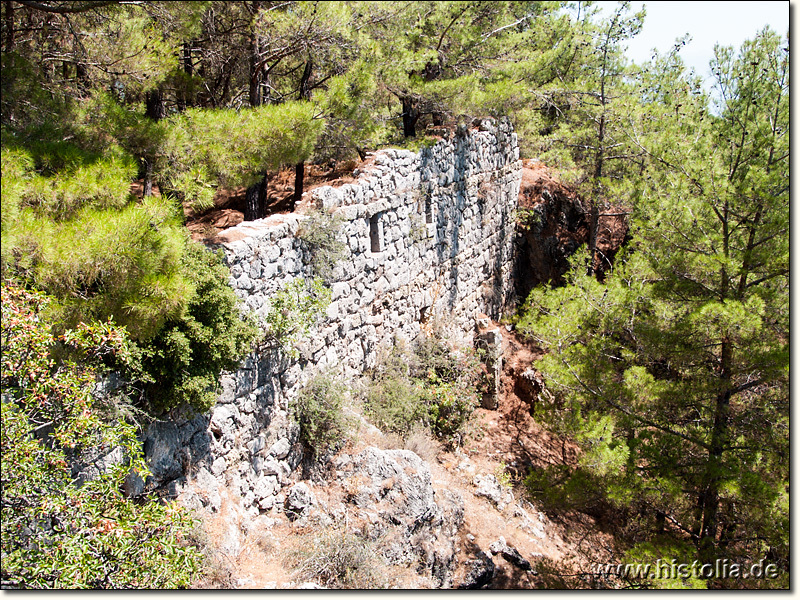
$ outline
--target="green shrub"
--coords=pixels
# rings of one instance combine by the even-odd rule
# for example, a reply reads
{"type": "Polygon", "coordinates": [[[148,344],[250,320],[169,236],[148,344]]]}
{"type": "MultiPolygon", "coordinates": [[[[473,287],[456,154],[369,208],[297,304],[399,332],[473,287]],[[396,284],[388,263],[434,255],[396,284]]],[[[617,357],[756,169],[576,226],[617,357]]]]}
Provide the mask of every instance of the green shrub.
{"type": "Polygon", "coordinates": [[[310,329],[323,314],[330,302],[331,292],[318,277],[310,281],[301,278],[295,278],[276,294],[271,300],[271,306],[265,320],[266,333],[290,356],[296,358],[300,355],[297,346],[300,341],[306,336],[310,329]]]}
{"type": "Polygon", "coordinates": [[[193,286],[193,291],[179,316],[169,320],[150,341],[140,344],[141,368],[135,374],[145,383],[148,397],[154,410],[164,410],[185,403],[203,411],[208,410],[214,403],[219,390],[219,373],[224,370],[234,370],[243,356],[249,351],[259,332],[254,320],[241,314],[235,294],[228,284],[229,272],[223,261],[221,252],[210,252],[200,244],[188,243],[182,261],[182,270],[193,286]]]}
{"type": "Polygon", "coordinates": [[[411,379],[410,366],[413,361],[413,354],[403,343],[396,343],[390,352],[381,359],[379,366],[375,368],[367,380],[363,397],[364,411],[373,423],[384,432],[396,433],[405,439],[414,429],[428,426],[428,411],[421,401],[419,384],[411,379]]]}
{"type": "Polygon", "coordinates": [[[323,211],[315,210],[310,212],[307,219],[298,230],[297,236],[305,242],[311,255],[311,266],[314,277],[319,277],[327,284],[332,283],[334,267],[343,257],[347,246],[337,238],[342,222],[342,218],[323,211]]]}
{"type": "Polygon", "coordinates": [[[120,169],[103,171],[113,157],[87,164],[87,155],[71,144],[32,142],[26,151],[12,146],[3,148],[2,274],[52,295],[47,314],[57,331],[76,327],[81,323],[110,320],[126,329],[140,360],[127,366],[125,371],[134,384],[129,390],[145,388],[150,403],[143,403],[156,413],[185,402],[203,411],[214,402],[220,371],[235,368],[258,334],[254,323],[241,317],[234,292],[228,286],[229,273],[221,258],[189,240],[173,202],[153,197],[119,207],[113,202],[127,202],[131,174],[120,169]],[[87,170],[97,170],[96,187],[107,189],[117,199],[110,203],[95,193],[87,170]],[[64,205],[68,191],[74,208],[62,214],[49,208],[64,205]],[[82,178],[75,186],[67,185],[73,177],[82,178]],[[32,200],[41,191],[43,201],[32,200]],[[51,174],[44,178],[39,171],[51,174]]]}
{"type": "Polygon", "coordinates": [[[482,367],[473,349],[452,349],[440,338],[433,336],[421,339],[412,350],[397,342],[392,350],[369,375],[363,400],[366,414],[384,431],[396,433],[405,438],[421,427],[429,429],[438,437],[449,443],[457,441],[478,404],[478,386],[482,367]]]}
{"type": "Polygon", "coordinates": [[[451,441],[456,441],[456,436],[460,434],[477,406],[477,401],[473,390],[465,389],[455,382],[444,382],[433,377],[427,383],[422,392],[422,402],[428,406],[431,428],[437,435],[451,441]]]}
{"type": "Polygon", "coordinates": [[[318,374],[306,384],[299,394],[293,408],[293,417],[300,427],[300,438],[304,445],[316,458],[340,447],[348,436],[352,428],[352,423],[343,412],[345,387],[328,374],[318,374]]]}
{"type": "Polygon", "coordinates": [[[124,331],[109,324],[84,324],[55,338],[46,319],[48,298],[5,283],[2,287],[2,435],[0,439],[2,467],[2,562],[0,566],[4,587],[41,588],[169,588],[189,586],[200,565],[200,553],[185,540],[192,521],[186,511],[154,500],[132,502],[121,493],[124,479],[131,469],[145,475],[147,471],[134,425],[121,418],[109,419],[93,393],[103,358],[112,355],[124,363],[131,354],[124,331]],[[113,451],[120,452],[120,461],[109,461],[98,476],[77,486],[73,467],[93,464],[113,451]]]}

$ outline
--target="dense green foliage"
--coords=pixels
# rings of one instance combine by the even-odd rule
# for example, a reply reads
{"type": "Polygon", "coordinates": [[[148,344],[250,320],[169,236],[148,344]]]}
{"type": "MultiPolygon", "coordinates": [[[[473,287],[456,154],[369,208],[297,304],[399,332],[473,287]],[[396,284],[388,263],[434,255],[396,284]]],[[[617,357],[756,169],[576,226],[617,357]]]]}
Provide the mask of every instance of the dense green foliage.
{"type": "Polygon", "coordinates": [[[146,339],[152,336],[168,318],[179,312],[184,298],[190,293],[190,287],[180,270],[180,259],[187,241],[173,205],[154,197],[142,203],[129,203],[130,169],[113,169],[111,164],[102,162],[90,167],[103,173],[94,195],[91,180],[80,174],[91,161],[91,156],[77,146],[65,144],[34,152],[4,147],[2,167],[3,193],[3,237],[2,268],[4,276],[17,278],[54,296],[58,301],[50,308],[58,313],[56,322],[71,327],[82,321],[114,319],[117,324],[125,326],[134,339],[146,339]],[[48,178],[40,173],[57,172],[48,178]]]}
{"type": "Polygon", "coordinates": [[[58,331],[84,322],[112,320],[125,328],[140,351],[139,368],[122,365],[136,388],[141,381],[150,392],[144,404],[156,412],[185,402],[203,410],[210,405],[220,370],[234,368],[256,337],[255,325],[247,325],[239,313],[222,258],[189,241],[172,202],[154,196],[135,203],[129,195],[131,169],[113,169],[109,162],[92,163],[97,158],[75,144],[33,144],[31,151],[13,146],[3,147],[3,274],[52,295],[47,311],[58,331]],[[95,189],[84,171],[90,167],[103,174],[95,189]]]}
{"type": "Polygon", "coordinates": [[[121,487],[130,470],[147,473],[135,425],[126,418],[118,399],[103,397],[95,390],[96,378],[102,371],[102,360],[110,354],[123,362],[131,357],[125,331],[105,323],[82,324],[56,338],[49,330],[46,312],[48,297],[5,284],[2,288],[2,439],[2,578],[5,585],[33,588],[171,588],[188,586],[199,567],[199,551],[184,542],[190,523],[187,513],[157,501],[140,504],[124,496],[121,487]],[[82,477],[77,468],[95,468],[95,478],[82,477]]]}
{"type": "Polygon", "coordinates": [[[248,111],[189,109],[171,118],[167,126],[168,132],[162,149],[164,166],[163,177],[199,209],[213,205],[213,192],[218,185],[232,188],[251,185],[259,179],[261,173],[269,169],[276,169],[286,163],[293,164],[304,160],[309,156],[323,125],[323,120],[314,119],[314,107],[308,103],[293,102],[271,106],[264,105],[248,111]]]}
{"type": "Polygon", "coordinates": [[[330,302],[331,290],[325,286],[320,278],[309,280],[302,278],[295,278],[272,297],[269,311],[264,322],[267,338],[272,340],[290,356],[296,358],[300,355],[298,345],[305,337],[311,328],[323,314],[330,302]]]}
{"type": "Polygon", "coordinates": [[[182,260],[182,269],[192,285],[192,293],[188,295],[185,307],[178,317],[168,320],[153,338],[140,346],[140,367],[134,370],[137,379],[143,382],[150,404],[157,409],[166,409],[183,404],[188,404],[202,411],[210,409],[219,393],[219,375],[222,370],[235,370],[242,356],[246,354],[260,334],[252,316],[245,317],[240,314],[237,298],[228,283],[229,273],[220,254],[215,254],[196,244],[189,244],[182,260]]]}
{"type": "Polygon", "coordinates": [[[344,412],[345,386],[330,374],[318,374],[303,387],[293,407],[293,418],[300,428],[300,439],[311,454],[316,457],[321,457],[340,448],[346,440],[354,425],[344,412]]]}
{"type": "Polygon", "coordinates": [[[768,556],[788,574],[788,412],[789,408],[788,231],[789,204],[788,145],[788,58],[781,39],[767,29],[736,53],[720,47],[713,65],[719,96],[719,116],[710,116],[705,98],[680,79],[680,65],[673,56],[652,65],[653,98],[641,110],[631,133],[648,159],[647,178],[628,182],[636,218],[636,236],[628,252],[602,284],[576,266],[567,288],[534,290],[519,327],[550,351],[540,365],[557,397],[550,420],[575,439],[584,450],[576,470],[562,465],[533,475],[528,484],[540,494],[575,500],[580,507],[603,501],[649,516],[649,528],[663,533],[666,519],[673,534],[693,541],[699,558],[707,562],[723,557],[745,561],[768,556]],[[656,100],[667,91],[680,112],[656,100]]]}
{"type": "MultiPolygon", "coordinates": [[[[713,65],[715,92],[710,99],[679,58],[683,39],[667,54],[635,66],[624,57],[624,44],[640,30],[646,12],[632,14],[626,1],[602,19],[596,3],[482,1],[366,2],[355,1],[109,2],[0,2],[2,185],[0,268],[4,280],[49,294],[47,303],[28,298],[52,332],[28,323],[42,347],[64,349],[70,344],[48,338],[50,334],[97,339],[125,326],[131,354],[107,351],[95,358],[129,375],[128,398],[156,413],[185,402],[206,410],[212,401],[221,369],[232,369],[257,336],[253,325],[241,316],[220,257],[190,243],[182,225],[182,201],[202,210],[220,188],[247,186],[247,219],[263,216],[270,170],[294,165],[302,182],[303,162],[351,159],[385,144],[427,145],[434,137],[428,126],[467,124],[477,115],[509,115],[518,133],[523,156],[541,158],[579,191],[590,213],[589,245],[563,288],[533,291],[518,326],[548,351],[540,366],[555,400],[537,414],[553,430],[582,447],[578,462],[532,471],[527,487],[545,503],[619,516],[629,557],[732,558],[744,563],[765,556],[783,568],[788,562],[788,364],[789,92],[788,41],[766,29],[738,50],[719,47],[713,65]],[[595,247],[601,215],[609,206],[630,214],[631,240],[613,264],[595,247]],[[131,194],[133,181],[142,180],[142,199],[131,194]]],[[[140,509],[159,517],[160,505],[128,506],[106,476],[73,488],[59,461],[79,458],[64,443],[44,445],[26,433],[47,421],[35,411],[57,410],[66,427],[126,444],[133,431],[124,419],[108,422],[95,415],[86,356],[68,352],[48,366],[35,409],[23,407],[29,385],[4,369],[3,444],[19,439],[10,456],[30,466],[32,493],[56,484],[65,491],[47,529],[40,514],[25,513],[24,535],[73,535],[63,548],[89,556],[100,522],[77,512],[71,498],[87,506],[98,485],[117,511],[107,533],[121,531],[142,546],[142,562],[133,562],[130,544],[98,551],[91,560],[120,551],[120,567],[87,579],[73,554],[68,559],[75,585],[183,585],[180,569],[169,575],[155,565],[156,538],[124,520],[140,509]],[[81,420],[86,406],[94,432],[81,420]]],[[[456,441],[477,401],[478,362],[434,340],[412,350],[398,348],[370,375],[363,406],[381,428],[406,436],[419,426],[456,441]]],[[[316,278],[292,282],[276,295],[264,324],[269,338],[292,356],[327,305],[340,251],[336,221],[314,213],[301,230],[316,278]]],[[[307,445],[323,452],[342,441],[341,390],[323,381],[309,384],[296,415],[307,445]]],[[[63,585],[49,546],[12,539],[12,566],[27,585],[63,585]]],[[[19,486],[29,485],[3,454],[3,467],[19,486]]],[[[4,554],[8,523],[3,504],[4,554]]]]}
{"type": "Polygon", "coordinates": [[[406,437],[420,429],[428,430],[447,443],[459,443],[471,416],[478,404],[483,372],[479,359],[469,348],[452,348],[441,338],[432,336],[420,339],[413,349],[399,341],[367,378],[364,399],[365,412],[380,429],[406,437]]]}

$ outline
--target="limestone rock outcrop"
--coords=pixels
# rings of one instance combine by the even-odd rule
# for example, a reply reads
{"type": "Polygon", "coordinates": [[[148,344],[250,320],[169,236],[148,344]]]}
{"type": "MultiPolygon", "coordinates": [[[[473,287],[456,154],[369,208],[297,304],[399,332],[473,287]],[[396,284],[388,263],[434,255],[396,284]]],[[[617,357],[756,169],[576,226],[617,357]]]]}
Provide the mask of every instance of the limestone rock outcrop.
{"type": "Polygon", "coordinates": [[[347,492],[347,500],[356,514],[365,516],[367,537],[378,542],[380,550],[390,564],[417,565],[420,570],[430,574],[438,587],[448,587],[452,582],[456,551],[456,534],[464,519],[464,500],[456,493],[444,490],[436,494],[433,489],[429,466],[418,456],[409,450],[386,450],[370,447],[355,456],[341,455],[336,463],[336,480],[347,492]]]}

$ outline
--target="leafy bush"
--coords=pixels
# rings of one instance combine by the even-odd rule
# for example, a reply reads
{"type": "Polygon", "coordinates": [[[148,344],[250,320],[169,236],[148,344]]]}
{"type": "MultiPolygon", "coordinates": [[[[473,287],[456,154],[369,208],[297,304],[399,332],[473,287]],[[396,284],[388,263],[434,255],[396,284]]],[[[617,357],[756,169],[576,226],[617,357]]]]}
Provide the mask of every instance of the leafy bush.
{"type": "Polygon", "coordinates": [[[247,353],[259,334],[258,328],[253,319],[240,314],[237,297],[228,284],[229,272],[220,253],[210,252],[200,244],[189,243],[184,254],[181,267],[194,289],[180,315],[168,321],[151,340],[141,345],[141,368],[133,373],[144,382],[152,408],[163,410],[185,403],[203,411],[208,410],[215,401],[219,386],[219,375],[222,370],[235,370],[241,357],[247,353]]]}
{"type": "Polygon", "coordinates": [[[481,365],[474,350],[450,348],[440,337],[423,337],[412,351],[401,343],[396,343],[393,349],[370,374],[364,395],[364,406],[367,414],[381,429],[407,437],[421,427],[428,428],[437,436],[452,444],[458,439],[478,403],[477,387],[480,379],[481,365]]]}
{"type": "Polygon", "coordinates": [[[108,419],[93,392],[103,358],[112,355],[124,363],[131,357],[124,331],[109,324],[83,324],[55,339],[45,317],[49,298],[4,283],[2,289],[2,490],[2,578],[5,586],[29,588],[171,588],[188,586],[199,567],[199,552],[184,541],[191,518],[181,510],[154,500],[136,504],[119,491],[131,468],[146,475],[147,471],[134,426],[122,419],[108,419]],[[100,474],[81,483],[75,470],[94,464],[100,474]]]}
{"type": "Polygon", "coordinates": [[[313,455],[318,457],[334,450],[344,442],[351,429],[351,421],[343,414],[344,386],[328,374],[318,374],[301,390],[293,409],[293,417],[300,427],[300,439],[313,455]]]}
{"type": "Polygon", "coordinates": [[[280,344],[289,355],[296,358],[299,354],[297,345],[324,312],[330,302],[331,292],[318,277],[309,281],[302,278],[295,278],[271,299],[271,306],[265,320],[267,333],[276,343],[280,344]]]}
{"type": "Polygon", "coordinates": [[[394,347],[380,360],[380,364],[369,375],[363,398],[365,412],[376,426],[383,431],[397,434],[405,438],[416,428],[428,426],[428,415],[426,407],[420,400],[420,384],[411,378],[411,365],[413,361],[413,353],[404,343],[396,342],[394,347]]]}

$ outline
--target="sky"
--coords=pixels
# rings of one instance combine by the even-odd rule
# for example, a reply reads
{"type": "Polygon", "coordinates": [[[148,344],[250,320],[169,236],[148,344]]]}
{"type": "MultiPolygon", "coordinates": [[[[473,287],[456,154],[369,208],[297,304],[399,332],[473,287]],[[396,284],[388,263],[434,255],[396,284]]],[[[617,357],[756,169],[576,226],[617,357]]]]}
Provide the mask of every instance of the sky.
{"type": "MultiPolygon", "coordinates": [[[[682,1],[631,1],[631,14],[639,10],[644,3],[647,13],[642,31],[628,43],[627,57],[638,63],[649,60],[653,46],[663,53],[671,49],[676,38],[688,33],[692,36],[692,41],[680,51],[684,62],[700,76],[709,77],[708,64],[712,57],[715,43],[738,48],[745,39],[752,39],[766,24],[782,36],[788,32],[790,1],[682,1]]],[[[600,6],[605,5],[603,14],[610,14],[616,6],[617,2],[601,1],[600,6]]]]}

